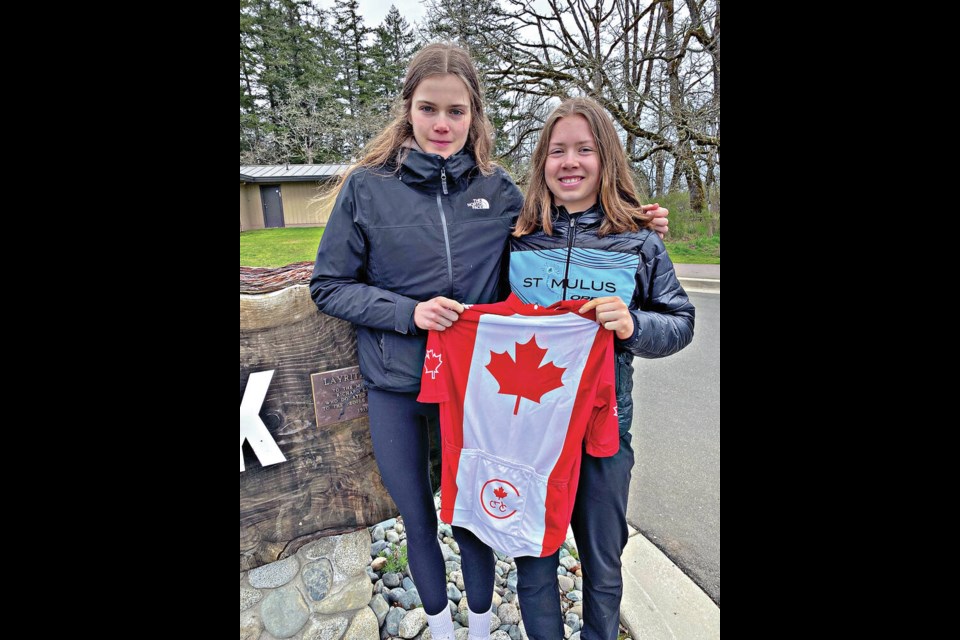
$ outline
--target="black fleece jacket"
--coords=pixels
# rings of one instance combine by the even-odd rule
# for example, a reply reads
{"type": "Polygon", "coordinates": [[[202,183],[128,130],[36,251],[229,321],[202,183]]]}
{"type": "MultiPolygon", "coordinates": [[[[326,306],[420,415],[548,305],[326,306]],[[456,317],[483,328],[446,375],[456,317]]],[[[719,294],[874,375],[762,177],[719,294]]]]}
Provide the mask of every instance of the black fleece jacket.
{"type": "Polygon", "coordinates": [[[418,392],[425,350],[426,333],[416,329],[412,316],[417,303],[442,295],[463,303],[491,303],[505,298],[507,242],[512,224],[522,205],[522,194],[504,171],[498,167],[491,176],[481,175],[471,153],[465,149],[447,158],[410,149],[400,167],[360,168],[350,175],[339,193],[320,244],[310,287],[311,296],[321,311],[356,324],[360,370],[368,386],[395,392],[418,392]]]}

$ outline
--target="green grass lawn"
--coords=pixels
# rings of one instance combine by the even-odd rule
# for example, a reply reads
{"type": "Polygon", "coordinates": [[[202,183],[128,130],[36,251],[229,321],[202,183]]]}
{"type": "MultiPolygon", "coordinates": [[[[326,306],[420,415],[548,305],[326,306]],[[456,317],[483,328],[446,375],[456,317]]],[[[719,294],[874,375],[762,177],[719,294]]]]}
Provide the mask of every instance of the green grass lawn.
{"type": "Polygon", "coordinates": [[[720,264],[720,233],[710,237],[703,236],[686,240],[675,241],[670,239],[670,234],[666,235],[665,242],[671,259],[674,263],[689,264],[720,264]]]}
{"type": "Polygon", "coordinates": [[[323,227],[300,227],[257,230],[240,232],[240,266],[278,267],[297,262],[315,260],[318,246],[323,233],[323,227]]]}
{"type": "MultiPolygon", "coordinates": [[[[240,233],[240,266],[278,267],[297,262],[314,260],[323,231],[323,227],[304,227],[257,230],[240,233]]],[[[678,241],[671,240],[668,233],[666,244],[673,263],[702,264],[720,264],[720,234],[709,237],[700,237],[678,241]]]]}

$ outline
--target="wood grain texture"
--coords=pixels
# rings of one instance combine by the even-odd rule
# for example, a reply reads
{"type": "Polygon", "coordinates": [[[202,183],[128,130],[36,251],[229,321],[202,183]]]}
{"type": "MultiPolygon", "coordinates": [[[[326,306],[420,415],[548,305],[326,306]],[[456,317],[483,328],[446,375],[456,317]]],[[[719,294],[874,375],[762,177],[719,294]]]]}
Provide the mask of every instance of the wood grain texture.
{"type": "Polygon", "coordinates": [[[248,444],[244,445],[246,471],[240,473],[240,570],[244,571],[284,557],[318,535],[331,535],[359,529],[398,514],[383,485],[373,456],[367,416],[317,428],[310,379],[310,374],[357,365],[355,329],[349,323],[326,316],[318,312],[305,285],[297,285],[264,295],[240,295],[240,399],[252,372],[275,370],[260,416],[288,461],[263,468],[248,444]]]}

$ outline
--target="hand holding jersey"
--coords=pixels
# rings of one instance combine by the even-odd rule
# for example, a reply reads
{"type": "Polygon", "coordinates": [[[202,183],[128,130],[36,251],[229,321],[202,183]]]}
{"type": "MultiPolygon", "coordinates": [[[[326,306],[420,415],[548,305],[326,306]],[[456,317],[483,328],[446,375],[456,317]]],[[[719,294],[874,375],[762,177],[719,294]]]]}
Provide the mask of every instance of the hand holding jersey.
{"type": "Polygon", "coordinates": [[[414,315],[414,321],[417,327],[424,330],[431,330],[442,331],[449,327],[459,318],[459,314],[463,312],[464,306],[458,302],[442,296],[438,296],[430,300],[416,304],[414,315]]]}
{"type": "Polygon", "coordinates": [[[633,335],[635,327],[633,317],[624,301],[618,296],[607,296],[593,299],[582,306],[579,312],[583,314],[595,309],[598,323],[604,328],[614,332],[622,340],[627,340],[633,335]]]}

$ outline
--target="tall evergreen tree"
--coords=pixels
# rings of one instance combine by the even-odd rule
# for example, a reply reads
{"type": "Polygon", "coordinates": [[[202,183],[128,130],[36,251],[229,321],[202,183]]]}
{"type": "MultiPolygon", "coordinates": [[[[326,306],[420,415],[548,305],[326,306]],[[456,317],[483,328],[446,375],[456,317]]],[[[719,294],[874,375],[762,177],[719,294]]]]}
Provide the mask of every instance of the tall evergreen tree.
{"type": "Polygon", "coordinates": [[[371,63],[367,84],[367,98],[372,108],[382,111],[388,111],[393,102],[399,94],[407,65],[417,49],[416,38],[412,28],[400,14],[396,6],[392,5],[382,24],[376,28],[374,43],[369,52],[371,63]]]}
{"type": "Polygon", "coordinates": [[[334,63],[336,71],[334,94],[344,108],[338,134],[341,152],[348,158],[356,156],[364,141],[362,136],[358,136],[353,123],[363,115],[366,96],[365,92],[369,63],[367,37],[371,30],[364,25],[363,17],[359,14],[359,0],[336,0],[332,13],[332,23],[331,30],[335,43],[337,58],[334,63]]]}
{"type": "Polygon", "coordinates": [[[314,7],[309,0],[241,0],[240,39],[241,52],[240,69],[241,109],[241,155],[248,161],[260,162],[282,157],[282,139],[285,133],[278,119],[278,108],[288,100],[291,87],[306,87],[323,82],[324,70],[319,45],[323,27],[323,14],[314,7]]]}
{"type": "Polygon", "coordinates": [[[362,101],[362,88],[368,68],[368,47],[366,40],[370,30],[364,24],[363,18],[359,13],[359,0],[336,0],[333,12],[332,32],[336,40],[339,63],[338,67],[338,94],[345,102],[349,109],[355,109],[362,101]]]}

